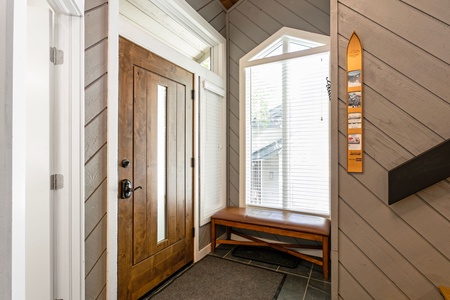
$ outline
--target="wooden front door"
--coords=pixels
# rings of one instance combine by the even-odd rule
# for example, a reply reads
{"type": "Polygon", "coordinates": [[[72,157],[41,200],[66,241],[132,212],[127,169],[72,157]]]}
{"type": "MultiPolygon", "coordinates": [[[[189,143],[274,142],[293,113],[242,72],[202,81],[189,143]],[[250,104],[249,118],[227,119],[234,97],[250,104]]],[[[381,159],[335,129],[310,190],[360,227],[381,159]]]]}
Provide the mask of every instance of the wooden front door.
{"type": "Polygon", "coordinates": [[[193,116],[191,93],[193,86],[193,74],[122,38],[120,42],[119,107],[119,187],[118,204],[119,208],[118,227],[118,299],[138,299],[182,267],[193,260],[193,242],[192,231],[193,227],[192,184],[193,171],[191,164],[193,141],[193,116]],[[128,188],[122,182],[127,179],[130,181],[133,192],[121,193],[128,188]]]}

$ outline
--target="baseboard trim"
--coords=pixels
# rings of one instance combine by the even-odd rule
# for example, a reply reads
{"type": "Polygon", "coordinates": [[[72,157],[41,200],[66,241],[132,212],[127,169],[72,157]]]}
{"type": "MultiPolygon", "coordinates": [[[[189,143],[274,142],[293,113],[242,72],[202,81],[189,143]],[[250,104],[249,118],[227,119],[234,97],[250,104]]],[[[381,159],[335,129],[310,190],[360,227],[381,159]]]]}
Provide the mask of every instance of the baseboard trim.
{"type": "Polygon", "coordinates": [[[206,256],[211,252],[211,244],[209,244],[206,246],[197,253],[197,261],[199,261],[206,256]]]}

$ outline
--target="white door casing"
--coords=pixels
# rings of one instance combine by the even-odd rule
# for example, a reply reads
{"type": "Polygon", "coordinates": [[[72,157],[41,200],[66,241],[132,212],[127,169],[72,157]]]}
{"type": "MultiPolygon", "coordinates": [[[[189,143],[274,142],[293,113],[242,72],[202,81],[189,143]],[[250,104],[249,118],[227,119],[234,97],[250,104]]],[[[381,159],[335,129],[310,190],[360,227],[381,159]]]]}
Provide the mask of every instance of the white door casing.
{"type": "Polygon", "coordinates": [[[64,52],[64,62],[54,66],[54,92],[52,102],[53,114],[51,136],[53,140],[52,158],[53,156],[52,174],[61,174],[63,178],[63,187],[52,191],[53,195],[53,249],[54,253],[53,280],[54,285],[53,290],[55,299],[84,299],[84,75],[84,22],[82,18],[64,15],[56,13],[55,20],[54,48],[64,52]]]}
{"type": "Polygon", "coordinates": [[[84,299],[84,144],[84,22],[83,18],[59,14],[55,14],[55,24],[54,47],[64,52],[64,62],[54,66],[54,92],[52,101],[53,115],[52,121],[54,125],[51,134],[53,141],[52,153],[53,157],[52,174],[61,174],[63,178],[63,187],[53,191],[53,249],[54,253],[53,280],[54,285],[53,290],[55,299],[84,299]]]}

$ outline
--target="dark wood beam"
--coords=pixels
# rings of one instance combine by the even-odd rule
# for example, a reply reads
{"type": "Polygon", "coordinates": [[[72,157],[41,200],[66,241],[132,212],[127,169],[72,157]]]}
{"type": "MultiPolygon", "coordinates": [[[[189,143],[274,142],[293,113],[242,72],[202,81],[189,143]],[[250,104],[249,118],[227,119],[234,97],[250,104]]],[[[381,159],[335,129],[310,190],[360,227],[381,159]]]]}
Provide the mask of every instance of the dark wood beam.
{"type": "Polygon", "coordinates": [[[226,9],[229,9],[235,4],[240,0],[220,0],[223,5],[226,9]]]}
{"type": "Polygon", "coordinates": [[[450,140],[447,140],[425,152],[389,171],[388,176],[388,201],[389,205],[395,203],[436,183],[449,177],[450,177],[450,140]]]}

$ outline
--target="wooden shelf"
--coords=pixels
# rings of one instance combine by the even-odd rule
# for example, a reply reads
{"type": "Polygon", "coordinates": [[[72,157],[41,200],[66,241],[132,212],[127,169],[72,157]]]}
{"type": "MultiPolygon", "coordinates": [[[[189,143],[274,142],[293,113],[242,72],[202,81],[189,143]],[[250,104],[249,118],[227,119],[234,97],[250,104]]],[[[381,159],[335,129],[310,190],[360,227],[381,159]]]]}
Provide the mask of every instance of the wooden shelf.
{"type": "Polygon", "coordinates": [[[450,177],[450,140],[447,140],[425,152],[408,161],[389,171],[388,176],[388,201],[389,205],[393,204],[436,183],[449,177],[450,177]]]}

